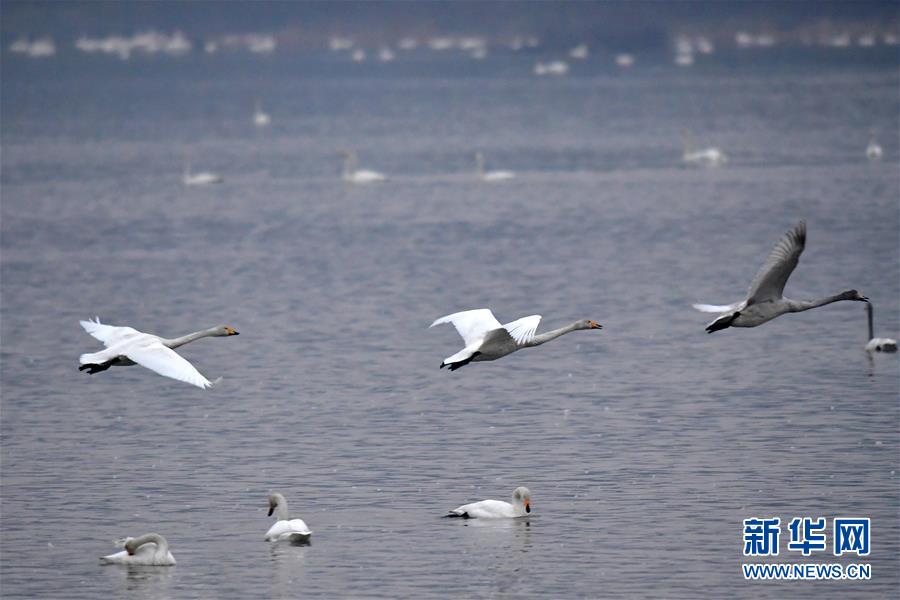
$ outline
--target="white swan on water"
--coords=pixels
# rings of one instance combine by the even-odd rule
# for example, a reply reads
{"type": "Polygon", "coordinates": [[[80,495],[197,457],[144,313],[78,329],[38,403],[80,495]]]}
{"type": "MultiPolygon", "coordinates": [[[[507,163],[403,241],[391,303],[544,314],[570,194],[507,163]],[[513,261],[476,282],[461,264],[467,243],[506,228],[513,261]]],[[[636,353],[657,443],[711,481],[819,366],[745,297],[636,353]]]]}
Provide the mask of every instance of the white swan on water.
{"type": "Polygon", "coordinates": [[[866,346],[866,350],[870,352],[889,352],[887,353],[897,352],[898,347],[896,339],[888,338],[878,338],[874,337],[873,317],[873,306],[870,301],[866,306],[868,325],[868,336],[869,340],[866,346]]]}
{"type": "Polygon", "coordinates": [[[535,332],[541,320],[541,315],[534,315],[522,318],[504,325],[500,324],[489,309],[476,309],[447,315],[434,321],[430,327],[446,323],[452,323],[465,342],[465,348],[442,361],[440,368],[448,367],[452,372],[474,361],[492,361],[512,353],[520,349],[540,345],[570,332],[585,329],[602,329],[601,325],[589,319],[577,321],[568,326],[538,335],[535,332]]]}
{"type": "Polygon", "coordinates": [[[883,153],[882,148],[877,142],[874,130],[870,130],[870,138],[866,150],[866,155],[868,159],[873,160],[881,160],[883,153]]]}
{"type": "Polygon", "coordinates": [[[344,151],[340,153],[344,158],[342,177],[345,181],[359,184],[374,183],[387,181],[387,177],[381,173],[372,170],[364,169],[358,169],[356,153],[353,151],[344,151]]]}
{"type": "Polygon", "coordinates": [[[202,337],[220,337],[238,335],[237,331],[227,326],[220,326],[196,332],[174,339],[167,339],[154,335],[140,332],[130,327],[119,327],[100,323],[99,318],[94,320],[80,321],[81,326],[92,336],[105,344],[105,349],[95,353],[83,354],[79,357],[80,371],[87,371],[91,374],[104,371],[113,366],[129,366],[138,364],[156,372],[161,375],[191,384],[204,389],[213,385],[192,364],[172,350],[202,337]]]}
{"type": "Polygon", "coordinates": [[[485,162],[483,152],[477,152],[475,156],[476,160],[476,173],[481,180],[487,182],[497,182],[510,180],[515,178],[515,173],[507,170],[503,170],[485,171],[485,162]]]}
{"type": "Polygon", "coordinates": [[[148,566],[174,566],[176,562],[169,549],[168,543],[164,537],[155,533],[148,533],[135,538],[125,538],[117,543],[124,547],[123,551],[99,558],[102,564],[118,564],[148,566]]]}
{"type": "Polygon", "coordinates": [[[693,148],[693,143],[691,133],[685,130],[683,134],[684,149],[682,157],[682,161],[688,166],[709,167],[716,167],[725,164],[728,160],[727,155],[717,147],[709,147],[697,150],[693,148]]]}
{"type": "Polygon", "coordinates": [[[515,489],[512,495],[512,502],[493,500],[485,500],[460,506],[450,511],[446,516],[451,517],[474,518],[488,519],[493,518],[516,518],[528,516],[531,512],[531,492],[527,487],[521,486],[515,489]]]}
{"type": "Polygon", "coordinates": [[[258,127],[265,127],[271,124],[271,116],[262,110],[261,105],[257,100],[253,117],[254,124],[258,127]]]}
{"type": "Polygon", "coordinates": [[[806,243],[806,226],[804,221],[800,221],[794,228],[785,234],[772,250],[766,262],[757,274],[750,286],[746,300],[727,305],[693,304],[694,308],[703,312],[714,312],[723,313],[706,327],[707,334],[730,327],[756,327],[786,313],[801,312],[842,300],[869,301],[856,290],[851,290],[815,301],[793,300],[783,297],[783,292],[786,282],[797,265],[806,243]]]}
{"type": "Polygon", "coordinates": [[[282,541],[301,542],[308,540],[313,533],[301,518],[291,518],[285,497],[279,493],[272,493],[269,498],[269,507],[268,516],[275,514],[277,520],[266,533],[265,540],[272,542],[282,541]]]}
{"type": "Polygon", "coordinates": [[[190,161],[186,161],[185,164],[183,176],[183,184],[190,186],[194,186],[215,184],[223,182],[223,178],[218,174],[210,172],[202,172],[192,173],[190,161]]]}

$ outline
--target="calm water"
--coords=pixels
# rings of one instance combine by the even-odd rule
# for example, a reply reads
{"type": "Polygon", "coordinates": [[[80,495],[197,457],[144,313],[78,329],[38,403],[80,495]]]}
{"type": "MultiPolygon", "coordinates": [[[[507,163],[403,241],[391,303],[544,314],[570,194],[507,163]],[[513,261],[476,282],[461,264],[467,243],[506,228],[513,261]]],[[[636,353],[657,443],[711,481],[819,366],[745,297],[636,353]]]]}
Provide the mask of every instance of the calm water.
{"type": "MultiPolygon", "coordinates": [[[[689,303],[737,301],[775,241],[801,217],[809,223],[808,247],[787,291],[794,297],[817,297],[856,287],[875,301],[877,332],[895,338],[900,330],[898,267],[898,76],[895,66],[868,69],[806,68],[717,72],[636,69],[627,75],[538,80],[501,71],[496,78],[277,76],[274,70],[250,75],[187,67],[171,74],[161,65],[136,73],[54,78],[17,74],[4,80],[2,104],[2,594],[7,597],[132,598],[389,597],[889,597],[898,593],[900,429],[897,356],[866,357],[863,305],[844,302],[754,328],[705,335],[707,316],[693,311],[689,303]],[[873,521],[872,581],[754,584],[743,581],[741,520],[753,516],[869,516],[873,521]],[[225,322],[242,336],[196,342],[180,352],[219,385],[205,392],[134,367],[90,376],[77,371],[77,356],[100,348],[77,324],[90,316],[170,337],[225,322]],[[451,327],[426,328],[438,315],[490,306],[502,322],[540,312],[545,330],[587,317],[605,324],[603,332],[576,332],[549,345],[449,374],[437,366],[462,343],[451,327]],[[100,567],[96,557],[115,551],[110,540],[149,531],[167,536],[179,566],[153,570],[100,567]],[[535,512],[527,522],[466,522],[439,518],[449,507],[484,498],[506,499],[518,484],[531,487],[535,512]],[[315,532],[310,547],[269,546],[264,541],[268,492],[280,490],[315,532]],[[689,170],[679,166],[683,128],[732,156],[721,170],[689,170]],[[389,173],[391,183],[354,188],[340,182],[338,151],[356,148],[362,166],[389,173]],[[489,168],[516,170],[518,179],[502,185],[479,184],[472,175],[475,149],[485,152],[489,168]],[[224,185],[192,189],[179,182],[185,153],[196,168],[224,174],[224,185]],[[878,129],[886,159],[870,164],[863,156],[870,126],[878,129]],[[256,131],[249,120],[257,96],[274,119],[270,130],[256,131]]],[[[780,560],[804,560],[787,551],[784,527],[780,560]]],[[[848,562],[823,553],[804,562],[848,562]]]]}

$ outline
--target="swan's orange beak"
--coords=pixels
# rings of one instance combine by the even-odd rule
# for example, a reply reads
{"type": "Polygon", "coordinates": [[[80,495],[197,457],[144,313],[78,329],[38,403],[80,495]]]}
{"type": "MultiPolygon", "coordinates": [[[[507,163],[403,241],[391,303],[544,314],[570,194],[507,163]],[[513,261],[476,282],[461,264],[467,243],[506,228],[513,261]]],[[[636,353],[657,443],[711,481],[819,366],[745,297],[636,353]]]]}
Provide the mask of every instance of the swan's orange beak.
{"type": "Polygon", "coordinates": [[[227,335],[231,336],[232,335],[239,335],[239,332],[230,327],[226,327],[226,331],[227,335]]]}
{"type": "Polygon", "coordinates": [[[590,321],[590,328],[593,329],[601,329],[604,327],[603,326],[593,321],[590,321]]]}
{"type": "Polygon", "coordinates": [[[529,500],[525,500],[524,504],[526,513],[530,513],[531,511],[530,506],[530,502],[529,500]]]}

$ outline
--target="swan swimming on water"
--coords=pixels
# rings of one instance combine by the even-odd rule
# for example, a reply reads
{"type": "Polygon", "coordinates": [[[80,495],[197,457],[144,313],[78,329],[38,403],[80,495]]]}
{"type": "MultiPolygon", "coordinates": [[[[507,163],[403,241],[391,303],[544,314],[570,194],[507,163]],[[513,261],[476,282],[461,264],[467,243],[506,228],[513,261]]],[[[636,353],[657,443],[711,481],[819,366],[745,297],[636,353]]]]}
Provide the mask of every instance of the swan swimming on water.
{"type": "Polygon", "coordinates": [[[140,332],[130,327],[121,327],[102,324],[96,316],[94,320],[80,321],[81,326],[92,336],[104,343],[106,349],[90,354],[83,354],[79,357],[80,371],[86,370],[91,374],[104,371],[113,366],[129,366],[138,364],[165,376],[194,385],[203,389],[210,387],[212,383],[199,373],[193,365],[176,353],[173,349],[204,337],[220,337],[238,335],[237,331],[227,326],[220,326],[196,332],[174,339],[167,339],[154,335],[140,332]]]}
{"type": "Polygon", "coordinates": [[[191,173],[191,165],[189,161],[186,161],[183,176],[183,183],[189,186],[193,186],[215,184],[223,182],[223,178],[218,174],[210,172],[205,172],[191,173]]]}
{"type": "Polygon", "coordinates": [[[869,340],[866,346],[866,350],[870,352],[889,352],[887,353],[897,352],[898,347],[896,339],[886,338],[878,338],[874,337],[873,317],[873,305],[869,301],[866,306],[868,325],[868,336],[869,340]]]}
{"type": "Polygon", "coordinates": [[[344,158],[342,177],[345,181],[360,184],[382,182],[387,181],[387,177],[381,173],[371,170],[357,168],[357,159],[355,151],[344,151],[340,153],[344,158]]]}
{"type": "Polygon", "coordinates": [[[482,181],[489,182],[497,182],[510,180],[515,178],[515,173],[511,171],[505,170],[485,171],[485,162],[483,152],[477,152],[475,156],[476,160],[476,171],[478,176],[482,181]]]}
{"type": "Polygon", "coordinates": [[[300,542],[307,541],[310,537],[312,532],[302,519],[296,518],[291,519],[285,497],[279,493],[272,493],[269,498],[269,507],[268,516],[272,516],[274,511],[277,520],[266,533],[265,540],[270,542],[283,541],[300,542]]]}
{"type": "Polygon", "coordinates": [[[697,166],[716,167],[726,163],[728,159],[727,155],[717,147],[709,147],[698,150],[693,149],[693,144],[690,132],[685,130],[683,133],[684,149],[682,160],[687,166],[697,166]]]}
{"type": "Polygon", "coordinates": [[[450,517],[475,518],[487,519],[494,518],[516,518],[528,516],[531,512],[531,492],[527,487],[521,486],[514,490],[511,503],[497,500],[485,500],[460,506],[450,511],[446,516],[450,517]]]}
{"type": "Polygon", "coordinates": [[[123,551],[99,558],[102,564],[118,564],[148,566],[173,566],[177,563],[169,550],[168,543],[164,537],[155,533],[148,533],[135,538],[127,538],[120,540],[119,544],[124,547],[123,551]]]}
{"type": "Polygon", "coordinates": [[[870,129],[870,138],[866,150],[866,155],[868,159],[873,160],[881,160],[883,152],[881,147],[876,140],[875,131],[870,129]]]}
{"type": "Polygon", "coordinates": [[[800,221],[793,229],[785,234],[772,250],[766,262],[756,275],[749,289],[747,299],[728,305],[693,304],[694,308],[703,312],[723,313],[706,327],[707,334],[730,327],[756,327],[786,313],[801,312],[842,300],[869,301],[856,290],[851,290],[816,301],[794,300],[782,297],[786,282],[797,265],[806,243],[806,226],[804,221],[800,221]]]}
{"type": "Polygon", "coordinates": [[[492,361],[512,353],[520,349],[540,345],[570,332],[585,329],[602,329],[602,325],[587,319],[577,321],[568,326],[538,335],[535,332],[541,320],[541,315],[533,315],[502,325],[497,320],[489,309],[477,309],[454,313],[435,320],[430,327],[446,323],[452,323],[465,342],[465,348],[442,361],[440,368],[448,367],[452,372],[474,361],[492,361]]]}

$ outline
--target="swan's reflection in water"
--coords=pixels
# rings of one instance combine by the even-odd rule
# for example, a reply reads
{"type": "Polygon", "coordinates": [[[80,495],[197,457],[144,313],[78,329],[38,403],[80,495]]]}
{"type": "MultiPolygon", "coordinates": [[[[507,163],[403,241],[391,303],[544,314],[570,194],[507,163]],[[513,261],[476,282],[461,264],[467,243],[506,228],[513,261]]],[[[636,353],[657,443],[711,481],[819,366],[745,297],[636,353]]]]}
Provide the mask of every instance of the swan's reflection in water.
{"type": "Polygon", "coordinates": [[[105,576],[111,577],[115,584],[109,588],[123,591],[121,595],[128,596],[133,593],[142,598],[171,598],[170,585],[177,566],[165,567],[137,565],[103,565],[103,572],[105,576]]]}
{"type": "Polygon", "coordinates": [[[492,564],[487,565],[487,571],[492,579],[495,592],[504,595],[530,589],[532,584],[529,568],[529,553],[532,549],[532,517],[510,519],[470,519],[465,521],[464,526],[478,530],[470,541],[480,547],[489,546],[495,548],[492,564]]]}
{"type": "Polygon", "coordinates": [[[305,572],[306,552],[310,551],[311,539],[300,541],[286,541],[269,544],[270,557],[273,571],[271,592],[268,597],[281,598],[296,596],[298,585],[305,579],[305,572]]]}

